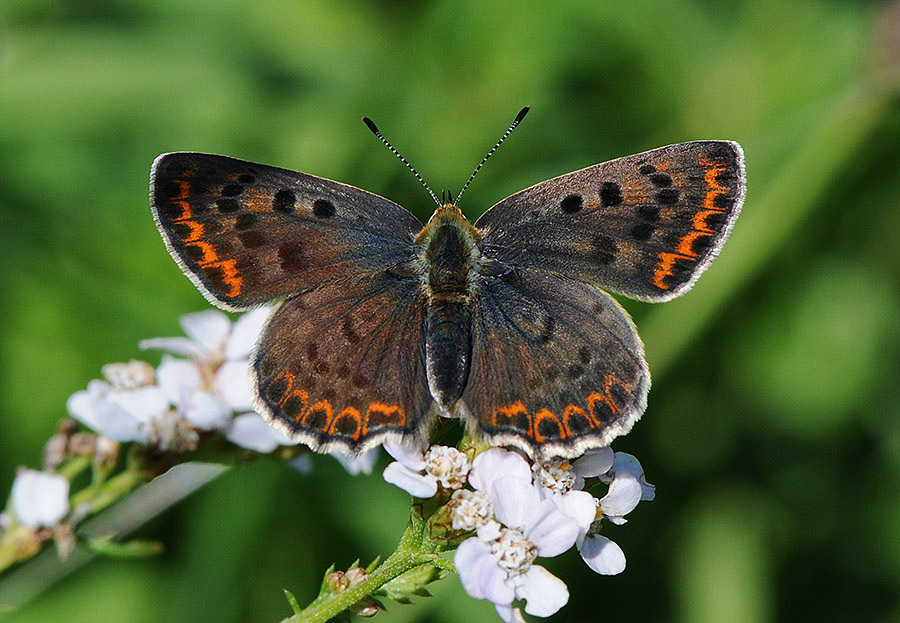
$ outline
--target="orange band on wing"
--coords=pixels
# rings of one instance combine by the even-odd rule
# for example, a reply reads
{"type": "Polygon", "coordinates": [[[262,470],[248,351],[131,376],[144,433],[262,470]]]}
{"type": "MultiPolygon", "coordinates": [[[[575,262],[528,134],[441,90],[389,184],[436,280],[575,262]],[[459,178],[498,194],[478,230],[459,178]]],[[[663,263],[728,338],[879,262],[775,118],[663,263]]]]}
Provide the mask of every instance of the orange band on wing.
{"type": "Polygon", "coordinates": [[[698,159],[699,165],[705,168],[704,177],[706,192],[702,201],[702,209],[697,211],[692,218],[692,229],[678,240],[673,252],[659,252],[658,261],[652,278],[653,285],[662,290],[669,290],[672,286],[665,280],[673,275],[674,266],[678,260],[695,261],[700,257],[693,249],[694,241],[701,237],[714,236],[716,232],[707,226],[706,219],[711,214],[722,214],[725,210],[717,207],[715,203],[718,196],[727,193],[729,189],[719,183],[717,176],[722,172],[727,170],[728,166],[708,159],[702,152],[698,159]]]}

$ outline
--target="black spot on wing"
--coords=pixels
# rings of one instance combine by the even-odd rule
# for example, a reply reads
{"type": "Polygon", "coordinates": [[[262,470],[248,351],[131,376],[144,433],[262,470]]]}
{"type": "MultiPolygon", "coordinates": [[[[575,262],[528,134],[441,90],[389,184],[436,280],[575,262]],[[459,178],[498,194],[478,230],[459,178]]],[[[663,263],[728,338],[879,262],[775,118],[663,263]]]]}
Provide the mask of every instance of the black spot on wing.
{"type": "Polygon", "coordinates": [[[601,183],[600,196],[601,204],[605,207],[614,207],[620,205],[625,201],[620,186],[616,182],[606,181],[601,183]]]}
{"type": "Polygon", "coordinates": [[[678,202],[680,191],[676,188],[664,188],[656,193],[656,198],[659,203],[663,205],[674,205],[678,202]]]}
{"type": "Polygon", "coordinates": [[[286,189],[281,189],[274,194],[272,205],[272,209],[277,212],[284,213],[293,213],[295,210],[296,197],[293,191],[286,189]]]}
{"type": "Polygon", "coordinates": [[[313,205],[313,214],[319,218],[330,218],[334,216],[336,212],[336,208],[332,202],[326,199],[317,199],[313,205]]]}
{"type": "Polygon", "coordinates": [[[574,194],[570,194],[563,199],[560,204],[562,211],[568,214],[572,214],[581,210],[583,206],[583,199],[581,195],[574,194]]]}
{"type": "Polygon", "coordinates": [[[592,245],[594,250],[593,257],[599,264],[606,265],[614,262],[618,251],[618,243],[611,237],[604,234],[597,234],[592,241],[592,245]]]}
{"type": "Polygon", "coordinates": [[[227,214],[237,212],[241,210],[242,208],[239,202],[233,198],[228,197],[226,198],[220,198],[216,200],[216,206],[220,213],[227,214]]]}

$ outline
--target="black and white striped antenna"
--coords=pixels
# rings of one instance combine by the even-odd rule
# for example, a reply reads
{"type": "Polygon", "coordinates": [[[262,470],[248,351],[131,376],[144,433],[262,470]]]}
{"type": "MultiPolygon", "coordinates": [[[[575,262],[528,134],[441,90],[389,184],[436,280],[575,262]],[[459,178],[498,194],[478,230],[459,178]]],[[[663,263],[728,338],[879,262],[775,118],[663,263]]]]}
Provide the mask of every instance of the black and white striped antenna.
{"type": "Polygon", "coordinates": [[[382,134],[372,120],[367,117],[363,117],[362,120],[366,125],[385,146],[396,156],[400,159],[403,163],[413,174],[424,187],[438,206],[442,205],[440,201],[432,190],[416,170],[390,143],[382,134]]]}
{"type": "Polygon", "coordinates": [[[499,147],[519,124],[530,110],[530,106],[525,106],[520,111],[512,123],[506,131],[479,163],[467,181],[463,186],[453,203],[454,206],[457,206],[462,196],[478,172],[492,155],[496,152],[499,147]]]}
{"type": "MultiPolygon", "coordinates": [[[[421,176],[405,157],[400,154],[383,135],[372,120],[366,116],[361,119],[378,139],[408,168],[427,191],[439,207],[449,200],[449,191],[444,191],[444,203],[439,199],[421,176]]],[[[524,106],[509,127],[476,167],[451,205],[457,206],[462,196],[477,174],[487,161],[525,117],[531,106],[524,106]]]]}

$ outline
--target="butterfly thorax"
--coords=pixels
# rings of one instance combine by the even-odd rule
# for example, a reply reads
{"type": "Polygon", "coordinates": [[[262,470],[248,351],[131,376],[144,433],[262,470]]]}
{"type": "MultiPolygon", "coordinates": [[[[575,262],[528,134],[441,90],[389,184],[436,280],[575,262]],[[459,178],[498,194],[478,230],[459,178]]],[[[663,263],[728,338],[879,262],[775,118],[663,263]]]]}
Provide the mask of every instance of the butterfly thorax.
{"type": "Polygon", "coordinates": [[[472,300],[481,262],[481,255],[478,245],[481,236],[457,207],[451,204],[444,204],[437,209],[429,222],[416,238],[415,244],[422,285],[426,298],[426,369],[431,394],[445,412],[450,412],[452,406],[461,395],[468,375],[471,347],[472,300]]]}

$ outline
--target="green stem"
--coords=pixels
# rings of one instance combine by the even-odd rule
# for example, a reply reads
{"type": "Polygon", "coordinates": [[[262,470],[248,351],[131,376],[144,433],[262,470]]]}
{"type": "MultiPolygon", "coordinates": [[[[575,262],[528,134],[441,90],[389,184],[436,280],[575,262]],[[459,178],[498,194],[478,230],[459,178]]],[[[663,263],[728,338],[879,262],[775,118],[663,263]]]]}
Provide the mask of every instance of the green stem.
{"type": "Polygon", "coordinates": [[[97,486],[91,486],[73,495],[70,504],[74,509],[82,504],[90,504],[89,514],[92,514],[107,507],[120,499],[140,485],[145,483],[151,479],[153,474],[146,470],[130,469],[119,474],[97,486]]]}
{"type": "Polygon", "coordinates": [[[92,461],[91,457],[82,455],[73,458],[67,461],[60,466],[57,472],[67,478],[70,482],[84,470],[91,466],[92,461]]]}
{"type": "Polygon", "coordinates": [[[283,620],[282,623],[325,623],[362,600],[370,596],[387,583],[405,573],[425,564],[432,564],[445,569],[445,561],[438,557],[438,545],[429,538],[426,523],[422,515],[421,505],[414,504],[411,511],[410,520],[401,538],[396,550],[361,582],[339,593],[327,593],[319,597],[303,610],[283,620]]]}

